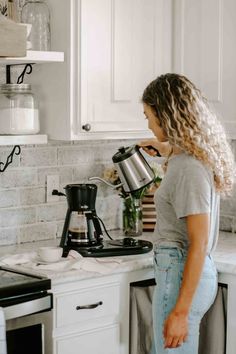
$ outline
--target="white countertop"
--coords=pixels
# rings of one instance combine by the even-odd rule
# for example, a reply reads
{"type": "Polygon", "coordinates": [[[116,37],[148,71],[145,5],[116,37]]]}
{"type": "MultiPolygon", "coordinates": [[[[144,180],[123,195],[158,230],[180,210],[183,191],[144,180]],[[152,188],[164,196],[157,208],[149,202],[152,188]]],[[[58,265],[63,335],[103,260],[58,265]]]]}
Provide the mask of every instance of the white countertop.
{"type": "MultiPolygon", "coordinates": [[[[105,274],[110,274],[128,272],[143,269],[152,268],[153,258],[153,252],[148,252],[150,253],[129,256],[113,257],[104,257],[96,259],[93,262],[97,260],[99,267],[99,261],[104,269],[105,266],[105,274]]],[[[71,281],[75,281],[102,276],[104,273],[99,273],[95,271],[89,270],[90,266],[84,269],[56,270],[51,270],[45,269],[47,266],[30,267],[28,264],[13,266],[12,268],[36,274],[44,275],[52,279],[52,284],[58,284],[71,281]]],[[[217,247],[213,255],[217,268],[219,273],[233,274],[236,275],[236,234],[225,232],[220,232],[220,235],[217,247]]],[[[34,242],[11,246],[2,246],[0,249],[0,259],[8,255],[12,255],[36,252],[39,247],[46,246],[58,245],[60,241],[58,238],[57,240],[53,240],[34,242]]],[[[153,241],[152,233],[144,233],[143,235],[137,238],[153,241]]],[[[112,233],[113,237],[119,235],[118,231],[112,233]]],[[[92,258],[86,258],[87,266],[92,258]]]]}

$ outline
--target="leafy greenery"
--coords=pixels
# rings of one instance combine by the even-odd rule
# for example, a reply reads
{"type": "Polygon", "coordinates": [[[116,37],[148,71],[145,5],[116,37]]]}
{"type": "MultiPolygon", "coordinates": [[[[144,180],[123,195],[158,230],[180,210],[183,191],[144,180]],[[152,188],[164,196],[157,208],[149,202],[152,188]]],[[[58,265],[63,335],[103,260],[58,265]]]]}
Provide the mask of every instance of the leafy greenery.
{"type": "Polygon", "coordinates": [[[7,16],[7,5],[0,4],[0,12],[3,16],[7,16]]]}

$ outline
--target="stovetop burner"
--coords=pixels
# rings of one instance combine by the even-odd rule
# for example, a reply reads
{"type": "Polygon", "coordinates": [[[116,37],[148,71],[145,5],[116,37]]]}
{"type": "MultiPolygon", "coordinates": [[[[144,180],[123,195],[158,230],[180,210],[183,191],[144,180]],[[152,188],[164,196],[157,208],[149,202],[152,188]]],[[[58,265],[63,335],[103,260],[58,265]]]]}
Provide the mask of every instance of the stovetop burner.
{"type": "Polygon", "coordinates": [[[100,246],[101,247],[87,247],[71,246],[67,248],[66,253],[68,253],[70,249],[76,250],[80,254],[85,257],[104,257],[115,256],[132,255],[146,253],[151,251],[153,247],[152,243],[148,241],[142,240],[138,240],[134,238],[128,237],[124,237],[126,238],[115,240],[104,240],[100,246]]]}
{"type": "Polygon", "coordinates": [[[43,292],[45,292],[51,288],[51,280],[44,277],[34,275],[30,275],[26,273],[11,269],[7,267],[2,267],[1,265],[0,270],[0,298],[1,300],[8,297],[22,296],[28,294],[43,292]]]}

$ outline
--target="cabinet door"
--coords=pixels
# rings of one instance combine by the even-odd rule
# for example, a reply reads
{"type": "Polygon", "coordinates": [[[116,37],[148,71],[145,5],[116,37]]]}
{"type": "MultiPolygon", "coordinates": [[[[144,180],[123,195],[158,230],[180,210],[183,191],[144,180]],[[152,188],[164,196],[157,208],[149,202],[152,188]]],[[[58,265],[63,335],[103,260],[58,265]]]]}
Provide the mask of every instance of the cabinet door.
{"type": "Polygon", "coordinates": [[[140,100],[143,90],[150,81],[160,74],[171,70],[171,44],[172,30],[171,26],[172,8],[172,0],[61,0],[58,6],[58,0],[48,0],[51,16],[52,49],[56,48],[65,53],[65,62],[57,65],[46,65],[35,68],[31,79],[41,103],[40,107],[41,117],[41,131],[47,133],[51,139],[65,140],[133,138],[151,136],[144,118],[142,106],[140,100]],[[88,131],[83,127],[89,127],[88,131]]]}
{"type": "Polygon", "coordinates": [[[235,101],[236,91],[235,87],[236,71],[236,48],[235,44],[236,28],[236,4],[235,0],[229,0],[225,1],[221,0],[174,0],[174,36],[173,40],[174,46],[174,72],[183,73],[198,86],[214,106],[221,120],[232,137],[236,137],[236,110],[235,101]]]}
{"type": "Polygon", "coordinates": [[[145,86],[158,75],[170,69],[171,25],[171,9],[170,2],[165,0],[81,0],[81,115],[82,125],[91,124],[91,130],[87,133],[100,132],[120,132],[132,134],[134,132],[147,132],[147,123],[144,119],[143,110],[140,99],[145,86]]]}
{"type": "Polygon", "coordinates": [[[94,329],[93,331],[82,332],[56,340],[56,354],[115,354],[119,354],[120,350],[119,349],[120,345],[119,340],[119,328],[118,324],[113,326],[102,327],[98,329],[94,329]]]}

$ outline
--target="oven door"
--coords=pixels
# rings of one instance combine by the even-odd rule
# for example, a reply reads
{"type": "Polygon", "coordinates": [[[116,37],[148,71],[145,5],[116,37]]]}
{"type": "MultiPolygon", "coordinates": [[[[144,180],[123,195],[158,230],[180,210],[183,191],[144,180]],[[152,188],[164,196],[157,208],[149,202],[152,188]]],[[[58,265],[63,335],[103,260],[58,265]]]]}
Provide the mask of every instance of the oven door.
{"type": "Polygon", "coordinates": [[[29,295],[20,303],[15,303],[11,301],[3,307],[6,321],[7,354],[52,354],[52,348],[52,294],[44,293],[46,294],[41,294],[41,297],[37,296],[34,294],[29,295]]]}

